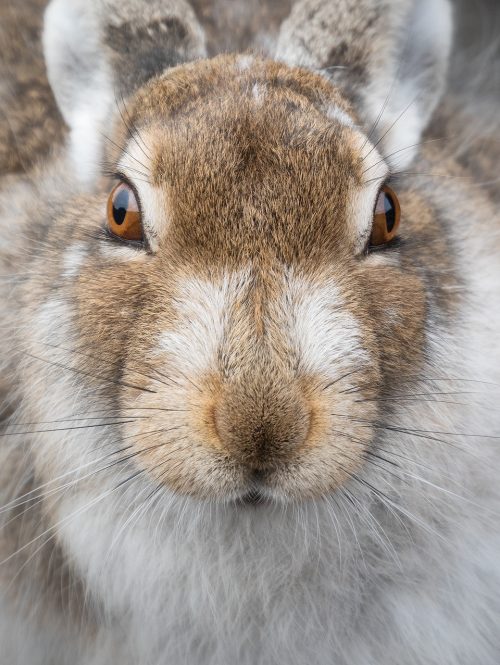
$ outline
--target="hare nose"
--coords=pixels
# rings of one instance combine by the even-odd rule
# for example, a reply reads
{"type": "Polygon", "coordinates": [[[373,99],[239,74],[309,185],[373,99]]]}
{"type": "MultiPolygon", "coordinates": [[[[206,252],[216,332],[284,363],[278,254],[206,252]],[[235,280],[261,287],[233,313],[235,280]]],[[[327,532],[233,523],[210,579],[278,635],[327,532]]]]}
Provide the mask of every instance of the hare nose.
{"type": "Polygon", "coordinates": [[[265,471],[291,460],[305,443],[310,429],[310,410],[305,399],[297,389],[272,389],[260,393],[245,387],[229,389],[214,411],[215,425],[222,447],[237,461],[255,474],[265,471]]]}

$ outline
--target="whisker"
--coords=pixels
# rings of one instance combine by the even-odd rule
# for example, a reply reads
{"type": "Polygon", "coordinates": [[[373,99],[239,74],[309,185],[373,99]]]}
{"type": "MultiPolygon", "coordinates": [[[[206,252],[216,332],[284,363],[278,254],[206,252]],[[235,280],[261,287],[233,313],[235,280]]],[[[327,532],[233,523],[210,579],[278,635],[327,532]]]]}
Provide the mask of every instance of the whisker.
{"type": "Polygon", "coordinates": [[[124,150],[123,146],[121,146],[105,134],[101,132],[102,137],[115,147],[121,154],[126,154],[132,159],[136,162],[145,170],[147,174],[149,168],[138,159],[125,150],[124,150]]]}
{"type": "MultiPolygon", "coordinates": [[[[322,390],[324,391],[335,385],[348,377],[360,372],[361,371],[365,371],[365,368],[359,368],[352,371],[346,373],[340,377],[328,383],[322,390]]],[[[341,392],[343,391],[338,391],[341,392]]]]}
{"type": "Polygon", "coordinates": [[[58,529],[72,519],[85,512],[121,487],[135,479],[145,472],[140,470],[121,482],[116,486],[94,499],[84,506],[49,528],[21,547],[15,552],[2,561],[0,561],[0,567],[5,564],[23,551],[30,547],[40,539],[47,535],[52,531],[55,532],[42,542],[42,543],[28,558],[20,568],[11,580],[8,589],[12,586],[24,569],[33,559],[57,534],[58,529]]]}
{"type": "MultiPolygon", "coordinates": [[[[115,93],[115,102],[121,119],[129,135],[135,143],[146,159],[150,159],[150,155],[148,155],[139,143],[136,137],[135,132],[132,131],[131,126],[126,122],[116,95],[116,90],[115,93]]],[[[123,107],[123,109],[126,113],[126,106],[122,93],[121,96],[121,100],[123,107]]],[[[127,116],[130,117],[127,112],[127,116]]]]}
{"type": "Polygon", "coordinates": [[[363,175],[375,167],[382,163],[387,161],[392,157],[405,151],[414,148],[419,147],[433,143],[442,141],[447,140],[451,140],[455,137],[443,137],[439,138],[423,141],[419,142],[399,149],[391,153],[375,163],[364,170],[362,172],[363,175]]]}
{"type": "MultiPolygon", "coordinates": [[[[93,499],[85,506],[72,513],[45,530],[27,543],[23,545],[14,552],[6,557],[0,562],[0,566],[4,565],[39,540],[52,531],[56,530],[65,524],[71,519],[77,516],[111,494],[118,489],[146,471],[142,470],[139,470],[124,480],[119,482],[116,486],[93,499]]],[[[44,545],[49,541],[46,541],[42,544],[44,545]]],[[[36,550],[36,553],[40,550],[36,550]]],[[[20,569],[22,570],[24,566],[20,569]]]]}
{"type": "MultiPolygon", "coordinates": [[[[395,172],[391,173],[391,177],[402,176],[429,177],[441,178],[450,179],[470,179],[470,176],[460,176],[449,174],[445,174],[410,172],[395,172]]],[[[365,184],[370,184],[370,183],[386,179],[386,175],[380,176],[365,181],[365,184]]]]}
{"type": "Polygon", "coordinates": [[[157,391],[144,387],[139,386],[125,381],[115,380],[99,375],[94,375],[81,369],[69,367],[57,362],[38,357],[26,351],[23,353],[32,358],[56,367],[60,368],[95,379],[101,379],[106,382],[117,385],[138,390],[142,392],[146,392],[155,394],[157,391]]]}
{"type": "MultiPolygon", "coordinates": [[[[133,445],[127,445],[111,452],[95,460],[93,460],[77,468],[63,474],[54,479],[43,484],[9,502],[0,508],[0,514],[19,507],[24,504],[39,498],[44,498],[60,491],[59,487],[47,494],[43,493],[36,496],[32,496],[41,490],[53,484],[66,477],[76,474],[81,470],[97,464],[104,460],[111,458],[133,448],[133,445]]],[[[65,484],[62,488],[70,487],[96,474],[114,467],[146,452],[168,445],[169,441],[145,448],[141,448],[133,453],[131,453],[100,468],[65,484]]],[[[121,441],[129,440],[137,437],[141,437],[141,443],[147,438],[156,434],[160,434],[180,429],[180,425],[175,427],[158,429],[142,432],[123,437],[121,441]]]]}
{"type": "Polygon", "coordinates": [[[419,92],[414,98],[403,110],[389,127],[382,135],[379,139],[373,146],[364,158],[365,159],[374,151],[383,140],[392,130],[396,125],[403,117],[411,107],[417,100],[420,94],[419,92]]]}
{"type": "Polygon", "coordinates": [[[0,432],[0,437],[15,436],[21,436],[45,433],[65,432],[69,431],[95,428],[121,425],[133,423],[136,421],[130,419],[128,420],[100,423],[94,423],[86,425],[82,425],[60,428],[55,428],[19,431],[11,432],[0,432]]]}
{"type": "MultiPolygon", "coordinates": [[[[363,503],[359,502],[358,500],[348,488],[344,488],[344,492],[351,498],[352,504],[357,506],[358,510],[358,514],[365,523],[365,524],[370,525],[375,536],[389,556],[396,564],[402,570],[401,562],[395,548],[387,534],[378,521],[363,503]],[[377,530],[377,526],[385,537],[385,541],[377,530]],[[368,521],[364,520],[363,513],[367,516],[368,521]]],[[[349,474],[353,481],[357,481],[357,475],[349,474]]]]}
{"type": "MultiPolygon", "coordinates": [[[[403,63],[400,63],[396,72],[393,79],[387,95],[382,105],[381,109],[374,122],[362,146],[362,152],[367,144],[371,139],[381,120],[389,102],[392,93],[395,85],[399,76],[400,71],[403,63]]],[[[367,156],[363,159],[363,163],[367,156]]]]}

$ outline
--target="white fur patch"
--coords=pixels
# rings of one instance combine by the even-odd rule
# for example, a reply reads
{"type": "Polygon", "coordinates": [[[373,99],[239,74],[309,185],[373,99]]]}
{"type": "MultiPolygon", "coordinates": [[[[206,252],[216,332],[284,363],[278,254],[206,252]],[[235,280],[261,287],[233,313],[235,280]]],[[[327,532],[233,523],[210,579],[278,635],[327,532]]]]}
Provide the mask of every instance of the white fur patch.
{"type": "Polygon", "coordinates": [[[102,243],[99,247],[99,252],[102,257],[110,260],[122,262],[139,261],[144,261],[146,258],[146,253],[142,248],[124,245],[120,246],[113,243],[102,243]]]}
{"type": "Polygon", "coordinates": [[[79,273],[86,256],[86,251],[85,246],[81,243],[77,243],[71,247],[65,252],[63,262],[63,277],[71,278],[76,277],[79,273]]]}
{"type": "Polygon", "coordinates": [[[257,105],[261,105],[263,103],[266,92],[265,86],[255,83],[252,89],[252,96],[257,105]]]}
{"type": "Polygon", "coordinates": [[[68,342],[68,325],[71,320],[73,312],[66,301],[53,298],[39,306],[35,319],[36,323],[34,330],[36,339],[45,342],[49,342],[55,346],[60,344],[64,347],[64,342],[68,342]]]}
{"type": "Polygon", "coordinates": [[[282,307],[287,319],[287,330],[290,337],[290,349],[296,349],[301,371],[307,374],[320,374],[332,379],[341,375],[348,369],[366,364],[369,359],[366,351],[363,347],[361,329],[354,316],[348,311],[340,290],[335,283],[329,282],[322,284],[292,276],[287,279],[287,286],[282,307]]]}
{"type": "Polygon", "coordinates": [[[244,72],[250,69],[253,65],[255,61],[254,57],[250,55],[242,55],[237,58],[236,66],[239,71],[244,72]]]}
{"type": "Polygon", "coordinates": [[[352,118],[345,112],[341,108],[334,104],[330,104],[326,111],[326,116],[331,120],[333,120],[345,126],[352,128],[354,125],[352,118]]]}
{"type": "Polygon", "coordinates": [[[179,297],[176,301],[175,319],[171,329],[162,333],[159,345],[159,352],[166,352],[183,371],[197,374],[214,367],[218,348],[222,341],[230,308],[238,292],[238,284],[244,280],[244,276],[234,275],[216,283],[195,277],[185,280],[179,287],[179,297]]]}
{"type": "Polygon", "coordinates": [[[61,113],[71,130],[70,143],[70,153],[74,170],[83,184],[91,184],[98,172],[103,139],[102,134],[105,129],[113,99],[111,76],[105,61],[100,52],[98,19],[92,6],[82,0],[52,0],[45,13],[43,41],[48,77],[61,113]]]}

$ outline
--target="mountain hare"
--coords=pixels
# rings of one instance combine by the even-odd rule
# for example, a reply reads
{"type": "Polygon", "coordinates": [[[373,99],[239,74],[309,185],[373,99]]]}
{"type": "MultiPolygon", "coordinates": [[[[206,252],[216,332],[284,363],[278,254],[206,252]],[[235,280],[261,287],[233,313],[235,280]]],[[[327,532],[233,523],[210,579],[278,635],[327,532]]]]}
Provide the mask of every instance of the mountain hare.
{"type": "MultiPolygon", "coordinates": [[[[5,174],[0,191],[0,269],[2,420],[0,435],[0,660],[3,665],[497,665],[500,661],[500,413],[499,216],[492,176],[446,148],[450,127],[463,132],[472,117],[446,87],[452,39],[452,11],[448,0],[298,0],[280,27],[271,59],[247,52],[208,59],[204,29],[186,0],[52,0],[46,11],[43,38],[48,77],[69,134],[32,171],[5,174]]],[[[498,153],[493,126],[484,125],[483,159],[498,153]]]]}

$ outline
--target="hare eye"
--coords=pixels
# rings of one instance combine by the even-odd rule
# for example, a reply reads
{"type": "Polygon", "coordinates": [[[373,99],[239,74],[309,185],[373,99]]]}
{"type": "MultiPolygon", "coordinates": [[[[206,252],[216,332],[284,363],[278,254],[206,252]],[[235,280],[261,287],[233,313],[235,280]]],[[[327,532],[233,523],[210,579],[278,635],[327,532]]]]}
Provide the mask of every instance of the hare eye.
{"type": "Polygon", "coordinates": [[[136,241],[143,241],[143,232],[140,209],[136,197],[132,188],[128,184],[121,182],[112,191],[108,199],[107,212],[108,227],[112,234],[125,240],[136,241]]]}
{"type": "Polygon", "coordinates": [[[370,246],[379,246],[388,243],[396,236],[400,222],[401,211],[399,201],[393,190],[389,186],[384,186],[379,193],[374,212],[374,217],[370,242],[370,246]]]}

